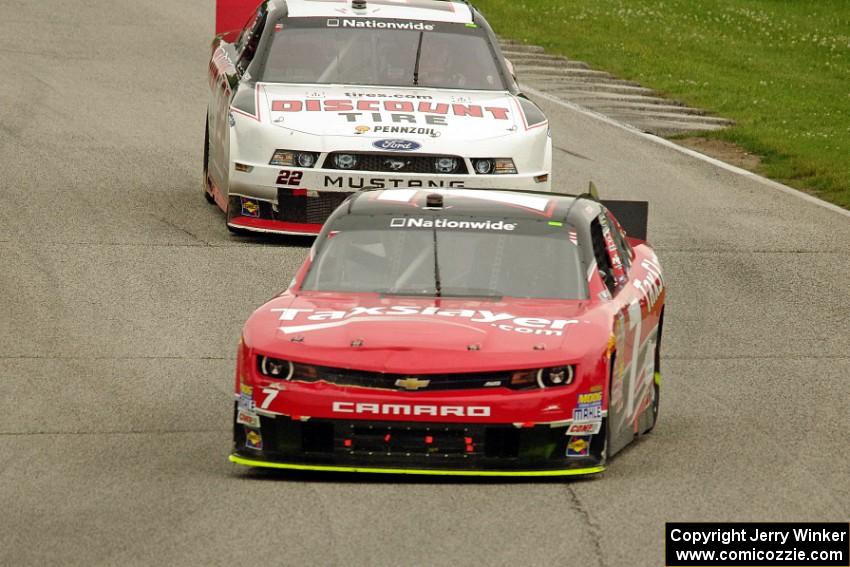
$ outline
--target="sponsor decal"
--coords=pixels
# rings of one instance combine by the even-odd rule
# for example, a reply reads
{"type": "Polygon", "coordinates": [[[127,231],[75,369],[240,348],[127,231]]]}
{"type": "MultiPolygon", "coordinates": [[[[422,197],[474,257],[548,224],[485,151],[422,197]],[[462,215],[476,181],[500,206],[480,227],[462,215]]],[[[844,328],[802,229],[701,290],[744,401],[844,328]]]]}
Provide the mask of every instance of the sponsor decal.
{"type": "Polygon", "coordinates": [[[590,392],[592,393],[578,394],[578,401],[579,405],[594,405],[601,404],[602,396],[601,392],[590,392]]]}
{"type": "Polygon", "coordinates": [[[240,387],[240,392],[238,398],[238,408],[241,410],[245,409],[246,410],[251,411],[255,408],[255,404],[253,398],[253,387],[242,384],[240,387]]]}
{"type": "Polygon", "coordinates": [[[433,31],[436,27],[432,24],[428,24],[423,22],[403,21],[391,21],[362,19],[334,18],[328,18],[326,25],[330,28],[357,28],[378,29],[399,30],[422,31],[433,31]]]}
{"type": "Polygon", "coordinates": [[[369,93],[347,92],[346,91],[345,96],[351,98],[385,98],[408,99],[431,100],[434,98],[429,95],[395,93],[390,94],[384,93],[369,93]]]}
{"type": "Polygon", "coordinates": [[[594,421],[596,422],[576,423],[572,423],[568,428],[566,434],[573,436],[587,436],[599,433],[601,426],[601,421],[594,421]]]}
{"type": "Polygon", "coordinates": [[[246,430],[246,447],[258,450],[262,450],[263,448],[262,436],[259,432],[252,430],[246,430]]]}
{"type": "Polygon", "coordinates": [[[573,422],[579,422],[596,421],[602,419],[602,409],[598,406],[575,408],[573,411],[573,422]]]}
{"type": "Polygon", "coordinates": [[[590,441],[583,437],[579,436],[577,437],[571,437],[567,445],[566,457],[587,457],[589,454],[590,441]]]}
{"type": "Polygon", "coordinates": [[[591,391],[591,392],[578,394],[577,399],[577,405],[573,412],[573,422],[581,423],[602,421],[602,391],[591,391]]]}
{"type": "Polygon", "coordinates": [[[397,139],[385,139],[373,142],[372,146],[379,150],[396,151],[414,151],[421,148],[421,144],[412,141],[397,139]]]}
{"type": "Polygon", "coordinates": [[[371,128],[368,126],[360,125],[362,126],[357,126],[355,129],[355,134],[360,135],[364,134],[367,132],[369,132],[371,128]]]}
{"type": "Polygon", "coordinates": [[[461,188],[465,187],[465,182],[461,180],[441,179],[433,180],[429,180],[402,178],[397,179],[382,177],[338,176],[325,175],[324,184],[325,188],[332,187],[337,187],[343,189],[359,190],[368,187],[379,189],[420,188],[461,188]]]}
{"type": "Polygon", "coordinates": [[[407,96],[370,95],[370,99],[353,97],[338,99],[311,97],[303,99],[277,99],[271,101],[271,112],[276,113],[324,112],[337,114],[347,123],[353,124],[367,122],[382,125],[388,123],[399,126],[424,124],[430,126],[447,126],[450,118],[509,120],[510,108],[500,106],[484,106],[465,99],[459,98],[450,102],[432,102],[417,95],[413,101],[407,96]]]}
{"type": "Polygon", "coordinates": [[[511,223],[503,221],[494,221],[490,220],[482,221],[463,221],[447,219],[399,218],[392,218],[390,224],[390,228],[438,228],[480,230],[505,231],[513,231],[517,228],[517,223],[511,223]]]}
{"type": "Polygon", "coordinates": [[[260,417],[255,413],[248,410],[240,409],[237,415],[237,423],[253,428],[258,429],[260,428],[260,417]]]}
{"type": "Polygon", "coordinates": [[[454,12],[454,7],[448,3],[441,2],[437,3],[432,0],[369,0],[368,4],[371,5],[398,6],[400,3],[409,8],[425,8],[429,10],[433,10],[449,12],[454,12]],[[448,6],[441,5],[443,4],[449,4],[448,6]]]}
{"type": "Polygon", "coordinates": [[[423,135],[427,135],[435,138],[440,137],[442,133],[432,128],[413,127],[401,126],[375,126],[374,131],[378,133],[413,134],[423,135]]]}
{"type": "MultiPolygon", "coordinates": [[[[524,208],[542,214],[552,210],[554,203],[549,197],[536,196],[513,193],[490,193],[483,191],[462,189],[450,191],[451,195],[477,200],[502,203],[524,208]]],[[[378,196],[378,200],[407,203],[414,204],[417,199],[421,199],[421,192],[413,190],[384,192],[378,196]]]]}
{"type": "Polygon", "coordinates": [[[241,215],[246,217],[259,218],[260,214],[259,208],[259,204],[256,200],[244,197],[241,197],[241,215]]]}
{"type": "Polygon", "coordinates": [[[431,416],[446,417],[450,416],[463,417],[489,417],[492,409],[488,406],[461,406],[439,405],[422,405],[386,403],[350,402],[334,401],[332,405],[332,413],[386,416],[431,416]]]}
{"type": "MultiPolygon", "coordinates": [[[[568,325],[578,324],[579,320],[551,319],[532,317],[517,317],[513,314],[486,310],[460,309],[454,310],[431,306],[427,307],[400,305],[388,307],[358,307],[345,311],[336,310],[318,311],[311,309],[275,308],[270,311],[280,314],[279,321],[295,323],[298,319],[301,324],[278,327],[285,334],[295,334],[344,326],[352,322],[367,322],[371,321],[383,323],[394,322],[401,319],[425,321],[460,319],[473,323],[486,324],[503,331],[546,336],[561,336],[568,325]]],[[[582,421],[590,421],[590,417],[582,421]]],[[[599,416],[601,420],[601,406],[599,416]]]]}
{"type": "Polygon", "coordinates": [[[661,270],[658,264],[649,260],[643,260],[640,265],[648,272],[643,280],[634,279],[634,286],[644,295],[646,304],[648,310],[652,310],[660,297],[664,287],[663,277],[661,274],[661,270]]]}

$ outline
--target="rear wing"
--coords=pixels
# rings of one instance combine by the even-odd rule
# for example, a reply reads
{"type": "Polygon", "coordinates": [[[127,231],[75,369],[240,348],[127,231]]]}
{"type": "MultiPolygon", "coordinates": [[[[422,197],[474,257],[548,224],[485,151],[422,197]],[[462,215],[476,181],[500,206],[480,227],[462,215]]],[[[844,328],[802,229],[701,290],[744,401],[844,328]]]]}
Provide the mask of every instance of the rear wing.
{"type": "Polygon", "coordinates": [[[216,11],[215,34],[218,35],[228,32],[239,30],[243,28],[251,15],[264,0],[216,0],[216,11]]]}
{"type": "Polygon", "coordinates": [[[649,202],[644,201],[604,200],[600,200],[601,204],[607,208],[625,231],[629,237],[638,239],[643,241],[647,241],[648,213],[649,202]]]}

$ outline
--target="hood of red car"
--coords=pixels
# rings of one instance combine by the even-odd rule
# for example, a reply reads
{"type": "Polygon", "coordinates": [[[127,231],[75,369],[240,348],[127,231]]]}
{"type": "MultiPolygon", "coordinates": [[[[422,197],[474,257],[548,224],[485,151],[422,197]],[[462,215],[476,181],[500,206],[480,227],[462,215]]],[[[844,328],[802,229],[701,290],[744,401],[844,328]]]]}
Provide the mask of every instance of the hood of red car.
{"type": "Polygon", "coordinates": [[[552,365],[575,361],[589,351],[604,348],[611,330],[606,318],[589,309],[589,302],[556,300],[497,300],[434,298],[389,297],[372,294],[306,293],[295,296],[287,293],[269,302],[255,312],[246,324],[244,336],[247,345],[259,353],[319,365],[398,373],[471,372],[552,365]]]}

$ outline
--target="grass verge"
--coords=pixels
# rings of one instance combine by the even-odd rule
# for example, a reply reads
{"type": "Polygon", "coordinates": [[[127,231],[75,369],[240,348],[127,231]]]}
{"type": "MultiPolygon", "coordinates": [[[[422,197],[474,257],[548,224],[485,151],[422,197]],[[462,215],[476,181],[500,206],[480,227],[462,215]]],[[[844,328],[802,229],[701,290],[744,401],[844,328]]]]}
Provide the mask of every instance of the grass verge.
{"type": "Polygon", "coordinates": [[[850,209],[850,3],[845,0],[820,0],[811,3],[794,0],[563,0],[478,0],[474,1],[501,35],[543,46],[551,52],[581,60],[695,106],[701,107],[737,121],[736,127],[706,135],[733,142],[763,157],[758,172],[850,209]]]}

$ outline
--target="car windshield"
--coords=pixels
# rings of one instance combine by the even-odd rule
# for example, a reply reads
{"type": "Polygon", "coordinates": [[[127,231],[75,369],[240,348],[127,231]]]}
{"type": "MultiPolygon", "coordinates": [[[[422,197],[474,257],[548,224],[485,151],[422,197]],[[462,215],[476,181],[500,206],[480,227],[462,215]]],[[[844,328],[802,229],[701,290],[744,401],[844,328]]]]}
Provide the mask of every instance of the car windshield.
{"type": "Polygon", "coordinates": [[[389,20],[374,20],[294,18],[274,25],[274,38],[270,43],[261,74],[264,82],[372,85],[404,87],[415,86],[454,89],[485,90],[506,90],[485,31],[478,27],[468,27],[463,24],[428,24],[389,20]],[[346,27],[347,23],[380,25],[385,27],[346,27]],[[400,26],[389,29],[384,26],[400,26]]]}
{"type": "Polygon", "coordinates": [[[577,245],[570,240],[566,226],[551,227],[546,221],[482,221],[478,219],[449,219],[438,217],[439,228],[428,228],[427,221],[416,227],[402,227],[409,219],[391,219],[396,228],[359,228],[328,232],[327,241],[320,247],[301,288],[305,291],[374,292],[391,295],[459,297],[502,297],[556,299],[583,299],[587,297],[577,245]],[[448,228],[468,226],[462,223],[473,223],[491,227],[468,230],[448,228]]]}

